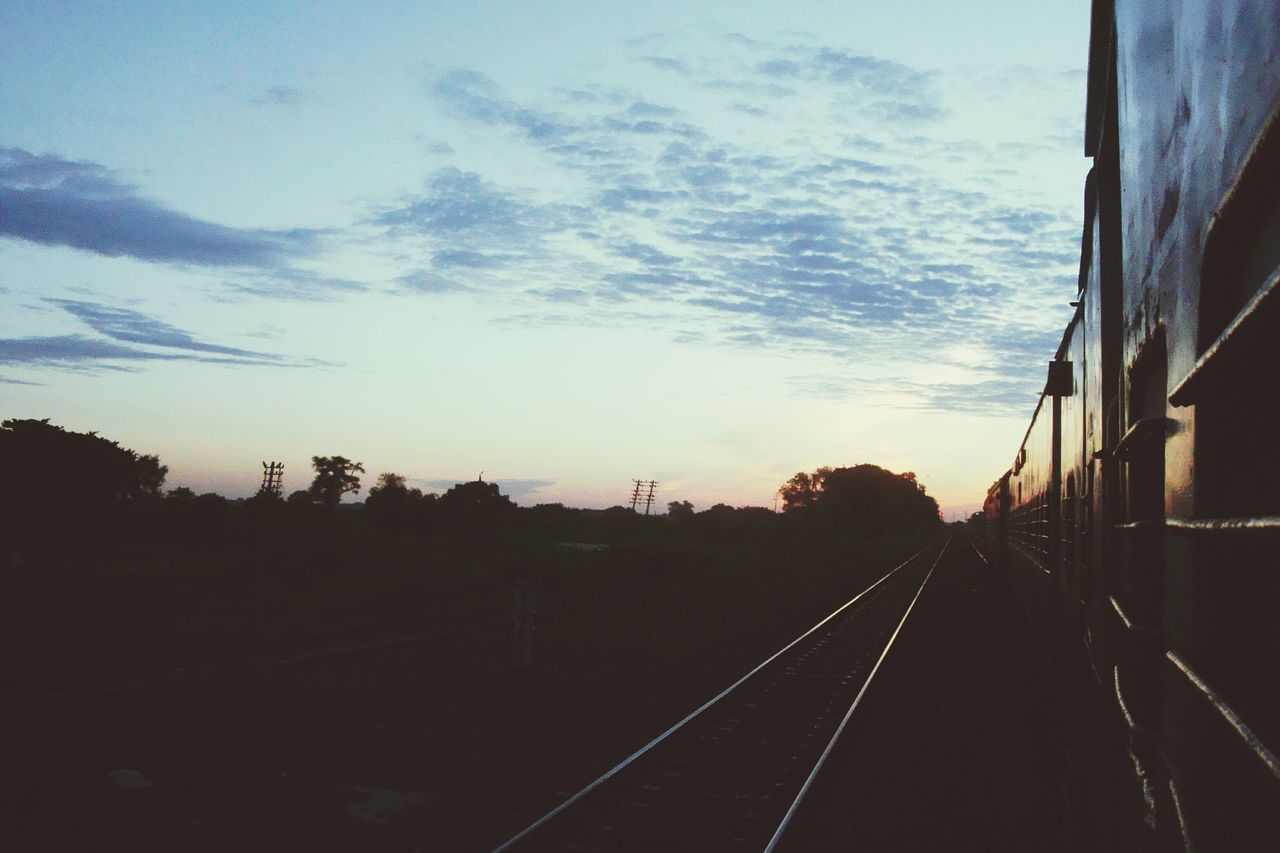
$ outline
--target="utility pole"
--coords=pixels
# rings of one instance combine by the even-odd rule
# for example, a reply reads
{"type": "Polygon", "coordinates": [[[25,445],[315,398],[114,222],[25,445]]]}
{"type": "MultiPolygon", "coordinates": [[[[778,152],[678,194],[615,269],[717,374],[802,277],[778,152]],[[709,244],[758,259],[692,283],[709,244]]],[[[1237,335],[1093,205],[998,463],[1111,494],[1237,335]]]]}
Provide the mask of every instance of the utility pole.
{"type": "Polygon", "coordinates": [[[631,508],[633,512],[638,512],[639,505],[644,502],[646,515],[650,514],[655,497],[656,486],[660,483],[655,480],[646,480],[637,479],[632,481],[633,485],[630,496],[631,502],[631,508]]]}
{"type": "Polygon", "coordinates": [[[263,480],[260,489],[261,494],[280,497],[282,492],[282,482],[284,467],[283,462],[269,462],[263,461],[263,480]]]}
{"type": "Polygon", "coordinates": [[[655,498],[655,490],[658,482],[654,480],[647,481],[647,493],[645,506],[646,508],[645,513],[647,517],[649,515],[655,498]]]}

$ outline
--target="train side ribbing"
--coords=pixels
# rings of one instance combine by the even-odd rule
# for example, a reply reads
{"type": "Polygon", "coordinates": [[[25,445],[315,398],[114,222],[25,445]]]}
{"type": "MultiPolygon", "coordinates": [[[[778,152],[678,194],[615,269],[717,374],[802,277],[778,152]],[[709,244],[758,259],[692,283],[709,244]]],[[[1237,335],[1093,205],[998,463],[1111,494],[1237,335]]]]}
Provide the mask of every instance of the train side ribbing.
{"type": "Polygon", "coordinates": [[[1280,642],[1274,611],[1280,588],[1274,548],[1280,541],[1280,447],[1270,415],[1270,372],[1280,360],[1280,22],[1280,8],[1266,3],[1094,2],[1089,63],[1085,153],[1094,160],[1086,185],[1076,312],[1065,332],[1023,441],[983,504],[988,550],[1007,573],[1063,689],[1053,727],[1064,740],[1074,844],[1110,843],[1119,849],[1252,849],[1273,849],[1273,815],[1280,806],[1280,687],[1272,673],[1280,642]]]}

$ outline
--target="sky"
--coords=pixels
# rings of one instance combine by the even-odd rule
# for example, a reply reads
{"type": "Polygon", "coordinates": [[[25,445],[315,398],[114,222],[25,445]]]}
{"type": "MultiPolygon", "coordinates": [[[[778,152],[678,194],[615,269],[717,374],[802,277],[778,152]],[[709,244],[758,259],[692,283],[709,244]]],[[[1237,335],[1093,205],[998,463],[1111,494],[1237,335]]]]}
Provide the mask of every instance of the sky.
{"type": "Polygon", "coordinates": [[[1023,0],[787,2],[28,3],[0,0],[0,418],[45,418],[74,431],[94,431],[169,465],[168,486],[246,497],[260,485],[262,460],[285,462],[285,492],[307,487],[312,455],[342,455],[364,463],[366,485],[388,470],[431,492],[483,474],[519,502],[601,507],[625,503],[633,479],[659,480],[658,500],[772,506],[777,487],[798,470],[865,463],[916,473],[946,513],[974,511],[1018,446],[1074,298],[1085,171],[1082,141],[1088,4],[1023,0]]]}

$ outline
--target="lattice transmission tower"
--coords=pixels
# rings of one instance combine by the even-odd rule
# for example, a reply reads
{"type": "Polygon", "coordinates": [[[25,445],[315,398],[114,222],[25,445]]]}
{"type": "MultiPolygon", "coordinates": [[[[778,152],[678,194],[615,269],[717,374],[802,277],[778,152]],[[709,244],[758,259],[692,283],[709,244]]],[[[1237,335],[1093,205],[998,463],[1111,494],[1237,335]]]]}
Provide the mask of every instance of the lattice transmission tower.
{"type": "Polygon", "coordinates": [[[282,493],[284,465],[282,462],[269,462],[263,461],[263,480],[260,490],[261,494],[279,497],[282,493]]]}

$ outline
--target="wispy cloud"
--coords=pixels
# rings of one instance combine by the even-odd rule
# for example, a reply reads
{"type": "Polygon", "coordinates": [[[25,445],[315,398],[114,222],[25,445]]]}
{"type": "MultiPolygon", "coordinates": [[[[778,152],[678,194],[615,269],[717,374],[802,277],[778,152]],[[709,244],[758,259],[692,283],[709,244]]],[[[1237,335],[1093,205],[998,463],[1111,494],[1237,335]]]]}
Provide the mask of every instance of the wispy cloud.
{"type": "Polygon", "coordinates": [[[47,299],[49,303],[61,308],[79,319],[96,332],[116,341],[193,352],[253,359],[276,359],[262,353],[200,341],[187,332],[154,318],[133,310],[91,302],[62,299],[47,299]]]}
{"type": "Polygon", "coordinates": [[[637,61],[658,69],[669,71],[682,75],[689,75],[691,72],[689,65],[681,59],[671,57],[651,55],[638,57],[637,61]]]}
{"type": "Polygon", "coordinates": [[[0,364],[48,366],[81,366],[89,364],[112,370],[113,362],[200,360],[194,356],[181,353],[149,351],[79,334],[20,338],[0,338],[0,364]]]}
{"type": "MultiPolygon", "coordinates": [[[[455,248],[436,251],[434,273],[456,284],[422,288],[434,292],[476,286],[498,264],[527,275],[489,280],[513,299],[508,324],[643,322],[678,324],[680,340],[827,354],[838,362],[927,364],[946,348],[977,336],[1004,336],[992,374],[938,385],[933,393],[902,378],[901,389],[919,405],[1021,405],[1025,387],[1003,381],[1022,364],[1037,364],[1044,351],[1040,333],[1061,325],[1044,307],[1070,291],[1078,242],[1077,211],[1034,192],[1037,178],[1029,162],[1064,151],[1057,126],[1016,154],[995,133],[971,138],[949,122],[956,110],[951,94],[969,87],[943,73],[818,44],[782,44],[730,39],[734,58],[647,51],[632,62],[679,77],[663,94],[612,91],[590,85],[524,103],[478,70],[454,69],[429,76],[424,91],[452,117],[498,131],[550,158],[578,190],[549,204],[545,194],[496,185],[475,172],[436,176],[419,202],[384,214],[383,222],[461,238],[455,248]],[[844,117],[847,133],[810,132],[815,115],[828,128],[832,116],[844,117]],[[705,109],[706,92],[725,92],[722,115],[705,109]],[[699,109],[681,109],[682,97],[694,97],[699,109]]],[[[1040,78],[1046,98],[1074,81],[1062,74],[1040,78]]]]}
{"type": "Polygon", "coordinates": [[[217,267],[240,266],[259,267],[280,265],[313,252],[316,246],[316,232],[304,229],[280,230],[235,228],[197,219],[140,196],[135,187],[121,182],[106,168],[93,162],[67,160],[54,155],[36,155],[19,148],[4,148],[0,150],[0,236],[49,245],[60,245],[108,256],[129,256],[144,260],[217,267]]]}
{"type": "Polygon", "coordinates": [[[260,94],[251,99],[250,104],[254,106],[265,107],[278,106],[295,106],[308,100],[312,96],[308,91],[294,86],[279,84],[270,87],[260,94]]]}
{"type": "Polygon", "coordinates": [[[214,364],[246,366],[302,367],[333,366],[328,363],[313,359],[300,359],[212,343],[197,338],[189,332],[132,309],[86,301],[48,298],[47,302],[74,316],[100,336],[92,337],[77,333],[58,335],[0,339],[0,364],[96,370],[116,370],[132,363],[155,361],[194,361],[214,364]]]}

